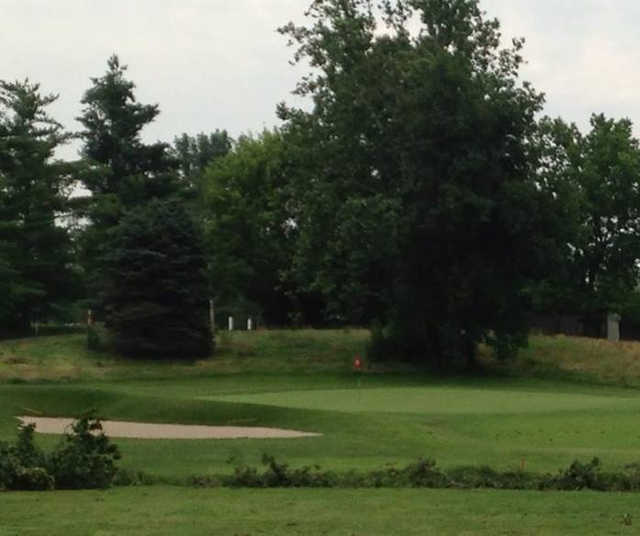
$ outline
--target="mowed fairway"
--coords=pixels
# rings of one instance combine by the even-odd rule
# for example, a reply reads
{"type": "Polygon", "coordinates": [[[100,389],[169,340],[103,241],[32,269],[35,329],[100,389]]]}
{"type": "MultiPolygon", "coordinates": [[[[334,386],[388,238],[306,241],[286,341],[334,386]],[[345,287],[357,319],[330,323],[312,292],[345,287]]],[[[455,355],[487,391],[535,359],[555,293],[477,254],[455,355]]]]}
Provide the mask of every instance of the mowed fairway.
{"type": "MultiPolygon", "coordinates": [[[[370,469],[413,462],[420,457],[433,457],[441,466],[488,465],[498,469],[515,469],[524,462],[528,470],[551,472],[568,465],[576,458],[585,460],[598,455],[609,470],[640,460],[640,397],[635,389],[582,385],[534,380],[439,380],[425,376],[375,375],[362,377],[359,388],[353,374],[320,372],[312,374],[230,374],[200,378],[181,378],[160,380],[0,386],[0,434],[4,440],[14,435],[15,415],[74,416],[89,408],[96,408],[104,418],[140,422],[277,427],[318,433],[322,436],[297,439],[182,440],[117,439],[124,455],[123,465],[171,481],[181,481],[193,475],[209,475],[231,472],[231,462],[258,465],[264,452],[294,466],[318,464],[327,469],[370,469]]],[[[57,440],[54,436],[40,437],[41,442],[51,445],[57,440]]]]}
{"type": "MultiPolygon", "coordinates": [[[[259,466],[264,452],[291,466],[316,465],[332,470],[375,469],[403,465],[428,456],[444,467],[489,465],[497,469],[525,468],[532,471],[554,473],[577,459],[585,461],[596,455],[610,471],[640,460],[640,390],[613,385],[522,377],[440,378],[421,372],[365,373],[359,378],[350,369],[350,359],[363,343],[362,333],[281,333],[234,334],[221,349],[219,361],[181,365],[173,363],[121,363],[113,357],[80,355],[82,340],[70,339],[57,350],[56,367],[66,368],[65,352],[73,352],[74,379],[46,378],[46,353],[38,347],[36,364],[30,361],[28,343],[3,366],[0,344],[0,377],[14,378],[0,386],[0,441],[14,438],[17,414],[72,417],[94,407],[104,418],[139,422],[279,427],[323,434],[299,439],[175,440],[116,439],[123,454],[122,467],[148,473],[158,483],[186,485],[191,477],[229,474],[237,463],[259,466]],[[29,370],[30,383],[16,381],[21,366],[29,370]]],[[[183,534],[390,534],[390,523],[396,523],[398,534],[624,534],[629,528],[620,522],[626,512],[635,516],[635,495],[416,490],[294,490],[266,491],[175,488],[156,486],[114,490],[104,493],[0,494],[0,534],[85,534],[91,531],[104,533],[183,534]],[[32,517],[32,512],[58,512],[50,532],[32,517]],[[154,503],[165,504],[159,518],[150,513],[154,503]],[[88,517],[76,523],[73,516],[88,517]]],[[[60,439],[56,436],[37,436],[42,446],[51,447],[60,439]]]]}

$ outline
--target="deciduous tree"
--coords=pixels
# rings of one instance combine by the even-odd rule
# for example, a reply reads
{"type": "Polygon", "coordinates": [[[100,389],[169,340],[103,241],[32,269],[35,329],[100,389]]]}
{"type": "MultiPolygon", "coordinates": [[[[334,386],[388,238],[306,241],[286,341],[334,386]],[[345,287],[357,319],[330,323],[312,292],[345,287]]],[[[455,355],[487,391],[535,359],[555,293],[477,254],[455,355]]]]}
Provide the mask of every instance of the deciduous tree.
{"type": "Polygon", "coordinates": [[[303,286],[324,292],[332,316],[352,323],[378,317],[386,327],[378,339],[390,353],[428,361],[443,367],[459,361],[472,362],[478,341],[489,340],[503,356],[512,352],[525,336],[524,309],[526,282],[541,275],[546,259],[547,234],[538,209],[544,193],[536,187],[530,143],[543,99],[531,86],[518,80],[523,41],[515,40],[509,48],[500,48],[499,21],[485,18],[476,0],[387,0],[378,13],[370,0],[314,0],[309,9],[310,25],[300,27],[290,24],[281,29],[296,47],[295,60],[309,62],[313,70],[298,83],[297,94],[312,98],[312,111],[281,106],[279,110],[290,143],[305,150],[305,168],[293,175],[295,218],[299,236],[293,268],[303,286]]]}

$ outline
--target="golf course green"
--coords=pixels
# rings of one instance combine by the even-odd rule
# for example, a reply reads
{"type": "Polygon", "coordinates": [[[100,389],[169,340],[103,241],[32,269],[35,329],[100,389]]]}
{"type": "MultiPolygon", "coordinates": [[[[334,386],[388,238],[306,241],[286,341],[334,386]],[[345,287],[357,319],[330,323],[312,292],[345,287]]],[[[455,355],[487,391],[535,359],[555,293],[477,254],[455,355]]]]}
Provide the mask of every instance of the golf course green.
{"type": "MultiPolygon", "coordinates": [[[[114,356],[85,354],[81,340],[69,336],[0,345],[0,374],[8,378],[0,386],[0,441],[14,439],[18,415],[73,417],[93,408],[105,419],[157,423],[275,427],[319,433],[317,437],[282,439],[186,440],[114,439],[122,453],[121,467],[146,473],[156,484],[150,487],[113,489],[107,492],[4,493],[0,495],[0,534],[46,534],[46,528],[29,517],[34,508],[49,514],[61,534],[112,534],[122,530],[145,534],[207,534],[198,524],[218,520],[223,534],[260,534],[259,525],[270,534],[389,534],[387,521],[344,506],[350,501],[372,511],[394,499],[387,512],[405,534],[494,534],[497,527],[514,527],[512,534],[553,533],[597,534],[596,527],[627,530],[618,518],[634,508],[632,496],[581,494],[568,495],[554,492],[411,490],[308,490],[302,491],[196,490],[185,487],[194,478],[230,474],[236,464],[259,466],[265,453],[293,467],[316,465],[335,471],[368,470],[405,465],[423,457],[434,458],[441,468],[487,465],[500,470],[518,469],[554,473],[577,459],[586,461],[597,455],[609,471],[640,461],[640,390],[594,381],[503,375],[476,377],[437,377],[421,371],[370,371],[357,375],[348,364],[363,343],[362,333],[329,332],[310,340],[304,331],[230,336],[220,350],[220,362],[186,364],[137,362],[128,367],[114,356]],[[55,365],[64,370],[66,351],[78,377],[17,379],[21,366],[38,375],[48,368],[42,344],[59,343],[55,365]],[[255,525],[236,525],[248,500],[254,505],[255,525]],[[165,505],[157,523],[141,505],[155,501],[165,505]],[[337,525],[315,512],[320,504],[337,514],[337,525]],[[99,505],[103,514],[92,516],[94,533],[81,517],[99,505]],[[601,515],[577,516],[579,508],[595,508],[601,515]],[[309,515],[317,516],[316,530],[307,523],[309,515]],[[476,504],[473,515],[464,512],[466,504],[476,504]],[[288,514],[281,513],[276,504],[289,504],[288,514]],[[306,369],[305,359],[314,364],[306,369]]],[[[47,449],[59,442],[59,435],[37,435],[37,442],[47,449]]]]}

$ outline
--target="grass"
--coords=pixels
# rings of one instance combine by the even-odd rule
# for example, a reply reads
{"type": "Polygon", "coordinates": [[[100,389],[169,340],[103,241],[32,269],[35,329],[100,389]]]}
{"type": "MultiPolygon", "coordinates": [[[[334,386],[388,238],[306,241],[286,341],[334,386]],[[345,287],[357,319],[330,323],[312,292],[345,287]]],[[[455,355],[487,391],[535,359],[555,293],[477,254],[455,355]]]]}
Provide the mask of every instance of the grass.
{"type": "Polygon", "coordinates": [[[397,534],[408,535],[604,535],[635,534],[633,523],[640,521],[640,512],[635,495],[607,494],[588,492],[570,493],[428,490],[200,490],[157,486],[149,488],[116,489],[103,492],[15,493],[3,495],[0,504],[0,536],[28,536],[58,534],[70,536],[91,534],[182,535],[186,536],[212,534],[250,536],[263,534],[368,536],[397,534]]]}
{"type": "Polygon", "coordinates": [[[19,339],[0,341],[0,382],[40,382],[44,381],[65,382],[96,380],[116,380],[132,378],[144,379],[206,376],[241,372],[280,373],[303,371],[309,374],[320,371],[333,370],[342,370],[352,362],[354,354],[363,354],[368,338],[368,331],[360,329],[316,330],[237,332],[219,332],[215,359],[158,363],[154,361],[125,359],[110,351],[91,351],[87,349],[86,335],[80,334],[19,339]]]}
{"type": "MultiPolygon", "coordinates": [[[[423,456],[435,458],[440,466],[489,465],[497,469],[517,469],[524,463],[527,470],[553,473],[577,459],[601,458],[609,471],[640,460],[640,431],[636,431],[640,402],[640,373],[632,366],[640,351],[640,343],[613,343],[564,337],[535,337],[518,360],[505,366],[483,357],[488,376],[465,378],[442,378],[417,370],[375,370],[357,377],[350,368],[355,354],[362,354],[368,337],[365,330],[299,330],[225,334],[218,339],[219,351],[214,359],[189,363],[127,361],[107,352],[88,352],[82,334],[0,342],[0,440],[14,437],[17,415],[73,416],[94,407],[106,418],[170,423],[275,426],[323,433],[321,437],[298,439],[203,441],[118,439],[125,468],[142,470],[164,483],[184,484],[191,475],[210,475],[231,472],[230,462],[258,465],[264,452],[294,466],[318,464],[329,470],[373,469],[410,463],[423,456]]],[[[50,532],[86,533],[89,526],[95,532],[176,533],[203,534],[200,524],[219,519],[220,534],[301,534],[392,534],[387,518],[400,526],[396,533],[470,534],[621,533],[629,528],[615,521],[626,511],[633,511],[632,497],[609,494],[548,494],[390,490],[358,492],[341,490],[267,491],[197,490],[156,486],[96,494],[4,494],[0,501],[0,534],[38,534],[41,528],[31,512],[61,511],[61,515],[50,514],[57,525],[50,532]],[[144,507],[156,502],[164,506],[157,521],[144,507]],[[247,504],[255,504],[255,512],[247,514],[247,504]],[[358,505],[361,510],[344,508],[344,504],[358,505]],[[1,509],[14,504],[7,516],[1,509]]],[[[38,440],[45,447],[56,444],[58,437],[39,435],[38,440]]]]}
{"type": "Polygon", "coordinates": [[[551,336],[533,335],[530,339],[529,347],[521,350],[516,360],[501,367],[492,362],[493,366],[514,375],[528,377],[532,376],[562,378],[574,381],[579,380],[587,382],[634,386],[640,387],[640,343],[633,341],[610,342],[606,340],[581,337],[570,337],[562,335],[551,336]]]}

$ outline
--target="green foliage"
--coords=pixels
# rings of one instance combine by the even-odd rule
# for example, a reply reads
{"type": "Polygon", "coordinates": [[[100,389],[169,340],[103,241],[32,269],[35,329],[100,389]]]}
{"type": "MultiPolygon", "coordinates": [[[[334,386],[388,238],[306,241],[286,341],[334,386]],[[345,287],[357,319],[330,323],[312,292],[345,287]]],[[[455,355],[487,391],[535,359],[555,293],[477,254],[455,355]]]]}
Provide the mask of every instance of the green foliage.
{"type": "Polygon", "coordinates": [[[14,445],[0,443],[0,489],[21,490],[48,490],[53,489],[54,480],[48,473],[46,469],[46,460],[44,455],[35,445],[33,436],[35,427],[31,425],[24,425],[19,427],[18,438],[14,445]]]}
{"type": "Polygon", "coordinates": [[[558,490],[571,491],[590,490],[620,492],[619,491],[640,491],[640,474],[635,466],[630,466],[625,472],[611,473],[601,473],[598,457],[587,463],[576,460],[567,468],[555,475],[530,473],[522,471],[498,471],[486,466],[475,467],[471,466],[457,467],[445,471],[437,468],[434,460],[423,459],[399,469],[392,466],[367,472],[349,471],[343,472],[323,471],[317,466],[292,469],[286,464],[277,462],[273,457],[265,454],[262,463],[268,467],[262,473],[253,467],[242,465],[236,467],[232,475],[219,478],[193,478],[190,483],[198,487],[216,487],[220,486],[258,488],[403,488],[407,487],[420,488],[494,489],[529,490],[558,490]]]}
{"type": "Polygon", "coordinates": [[[28,333],[32,322],[51,317],[56,306],[73,298],[78,290],[73,278],[71,241],[68,230],[55,222],[68,211],[67,200],[73,169],[71,164],[53,160],[55,150],[70,139],[71,135],[64,132],[63,127],[47,114],[47,107],[56,102],[57,96],[41,94],[39,85],[26,80],[22,82],[0,81],[0,326],[0,335],[28,333]]]}
{"type": "Polygon", "coordinates": [[[101,77],[91,79],[93,85],[85,93],[82,100],[84,107],[78,120],[85,127],[81,134],[84,144],[82,151],[85,158],[92,167],[83,177],[84,184],[94,195],[96,203],[103,203],[103,208],[94,207],[94,221],[101,216],[110,224],[104,204],[116,203],[122,207],[133,207],[153,197],[166,195],[166,190],[173,191],[170,171],[177,165],[168,155],[169,146],[164,143],[147,144],[142,143],[140,134],[143,128],[154,120],[159,113],[158,106],[138,103],[134,94],[135,84],[126,78],[126,66],[122,65],[117,55],[109,57],[107,72],[101,77]],[[116,196],[111,198],[101,196],[116,196]]]}
{"type": "MultiPolygon", "coordinates": [[[[244,465],[236,466],[233,475],[211,480],[211,484],[232,487],[284,488],[291,487],[310,488],[365,487],[373,488],[386,487],[425,487],[434,488],[449,487],[451,483],[445,474],[437,468],[435,462],[429,459],[422,459],[401,469],[392,467],[366,472],[359,472],[355,470],[344,472],[324,471],[318,466],[305,466],[293,469],[287,464],[277,462],[273,456],[264,454],[262,460],[266,468],[261,474],[256,468],[244,465]]],[[[206,482],[202,479],[197,479],[193,482],[201,486],[206,482]]]]}
{"type": "Polygon", "coordinates": [[[478,343],[492,336],[501,355],[509,355],[526,334],[527,284],[545,274],[554,248],[554,230],[547,220],[547,193],[537,188],[530,142],[536,130],[535,116],[544,100],[529,84],[518,81],[522,42],[516,39],[511,48],[500,48],[499,22],[485,18],[476,0],[395,0],[382,3],[379,14],[368,0],[318,0],[309,9],[311,23],[304,28],[289,24],[280,30],[298,47],[294,59],[309,61],[315,72],[301,79],[296,92],[313,100],[312,112],[281,106],[279,112],[288,144],[299,163],[291,177],[292,209],[297,235],[291,274],[301,287],[325,296],[327,317],[338,322],[361,323],[379,319],[386,327],[384,335],[397,356],[428,362],[443,368],[460,363],[472,363],[478,343]],[[413,31],[412,22],[420,20],[420,29],[413,31]]]}
{"type": "Polygon", "coordinates": [[[565,490],[570,490],[593,489],[602,491],[606,489],[606,485],[600,477],[600,460],[596,457],[586,464],[576,460],[572,463],[569,468],[560,471],[557,476],[548,478],[547,480],[541,483],[541,487],[545,488],[565,490]]]}
{"type": "Polygon", "coordinates": [[[602,115],[592,115],[591,130],[584,136],[574,124],[568,125],[560,119],[552,120],[546,117],[541,123],[539,145],[542,165],[538,172],[540,185],[554,196],[557,214],[566,214],[567,225],[557,230],[565,245],[564,257],[558,260],[553,276],[536,290],[537,308],[586,314],[601,313],[609,311],[619,312],[632,307],[640,271],[637,261],[640,256],[640,193],[637,187],[637,178],[640,173],[640,144],[634,136],[631,120],[611,120],[602,115]]]}
{"type": "Polygon", "coordinates": [[[20,467],[17,472],[14,484],[14,489],[24,491],[49,491],[54,489],[55,482],[53,476],[52,477],[44,467],[20,467]]]}
{"type": "Polygon", "coordinates": [[[196,358],[211,355],[213,339],[208,319],[207,283],[205,275],[205,262],[198,229],[182,204],[177,201],[155,201],[137,211],[129,213],[110,234],[109,251],[104,260],[106,281],[104,300],[108,327],[112,330],[116,347],[127,356],[142,357],[196,358]]]}
{"type": "Polygon", "coordinates": [[[226,130],[217,130],[209,134],[201,133],[194,137],[184,133],[180,136],[175,138],[171,151],[172,155],[179,162],[178,169],[182,180],[186,182],[188,187],[201,195],[202,176],[206,168],[216,160],[225,156],[232,150],[232,141],[226,130]]]}
{"type": "Polygon", "coordinates": [[[522,471],[507,471],[501,472],[486,466],[475,467],[471,466],[457,467],[446,472],[452,483],[452,487],[467,489],[479,489],[483,488],[494,489],[510,489],[514,490],[535,489],[539,488],[539,475],[534,474],[522,471]]]}
{"type": "Polygon", "coordinates": [[[211,284],[218,308],[243,308],[242,314],[262,317],[266,324],[284,325],[287,321],[292,305],[287,294],[288,287],[281,277],[291,263],[294,229],[291,224],[287,198],[288,173],[291,168],[290,156],[284,139],[278,131],[265,131],[257,138],[242,136],[228,155],[215,161],[206,169],[203,179],[203,215],[211,284]]]}
{"type": "Polygon", "coordinates": [[[45,454],[35,443],[34,437],[35,425],[20,425],[15,445],[0,443],[0,489],[43,491],[55,489],[74,489],[105,488],[111,485],[117,470],[114,462],[120,458],[119,451],[102,432],[101,422],[92,413],[88,413],[73,423],[71,433],[66,434],[62,443],[51,454],[45,454]]]}
{"type": "Polygon", "coordinates": [[[92,195],[77,203],[79,213],[91,222],[81,233],[81,260],[88,277],[93,308],[101,312],[102,300],[106,276],[103,261],[109,250],[109,230],[117,225],[126,212],[137,210],[155,198],[164,199],[175,194],[180,188],[176,171],[177,161],[171,157],[168,143],[144,144],[141,138],[141,132],[159,113],[158,106],[138,103],[134,93],[135,84],[126,78],[126,68],[115,55],[108,59],[106,73],[101,77],[92,79],[92,86],[86,91],[82,100],[84,107],[78,120],[84,128],[80,135],[84,143],[82,150],[84,166],[80,174],[81,181],[92,195]]]}
{"type": "Polygon", "coordinates": [[[72,426],[72,432],[65,435],[63,442],[56,448],[49,458],[48,467],[55,480],[56,489],[82,489],[105,488],[110,486],[117,471],[116,461],[120,459],[120,454],[116,445],[112,444],[108,438],[103,432],[101,422],[92,411],[75,420],[72,426]]]}

